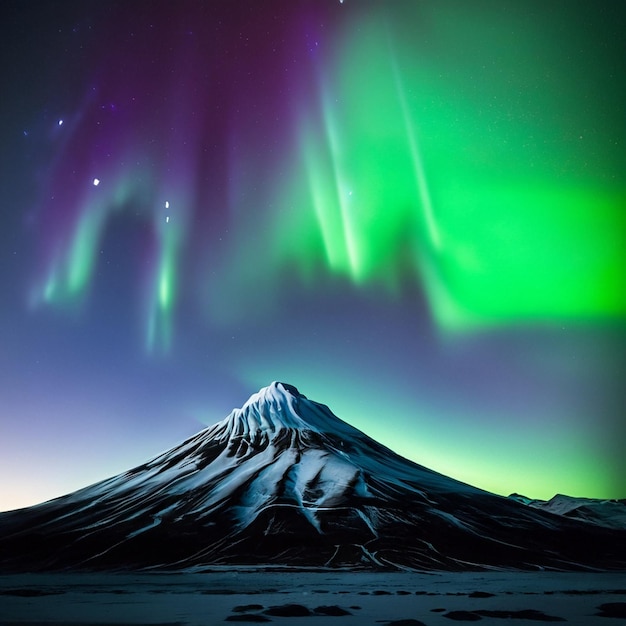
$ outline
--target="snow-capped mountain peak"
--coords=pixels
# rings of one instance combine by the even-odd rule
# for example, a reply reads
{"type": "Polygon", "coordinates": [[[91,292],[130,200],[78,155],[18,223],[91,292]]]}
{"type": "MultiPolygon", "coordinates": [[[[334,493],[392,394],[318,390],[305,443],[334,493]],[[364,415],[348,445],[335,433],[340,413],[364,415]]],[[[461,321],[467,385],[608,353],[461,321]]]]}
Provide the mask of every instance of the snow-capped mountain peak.
{"type": "Polygon", "coordinates": [[[239,457],[245,448],[248,452],[258,452],[271,444],[284,450],[286,442],[289,447],[295,447],[300,449],[321,447],[335,451],[345,456],[349,449],[354,451],[359,447],[377,444],[363,433],[335,416],[327,406],[308,399],[294,386],[287,383],[275,381],[251,396],[241,408],[234,409],[226,419],[208,429],[207,436],[212,438],[217,437],[220,442],[228,445],[230,450],[236,449],[239,457]]]}
{"type": "Polygon", "coordinates": [[[263,388],[249,398],[241,408],[234,409],[226,420],[233,435],[235,436],[255,438],[261,433],[271,436],[287,429],[308,430],[317,430],[316,426],[304,420],[300,414],[300,400],[308,401],[294,386],[280,382],[273,382],[268,386],[263,388]]]}

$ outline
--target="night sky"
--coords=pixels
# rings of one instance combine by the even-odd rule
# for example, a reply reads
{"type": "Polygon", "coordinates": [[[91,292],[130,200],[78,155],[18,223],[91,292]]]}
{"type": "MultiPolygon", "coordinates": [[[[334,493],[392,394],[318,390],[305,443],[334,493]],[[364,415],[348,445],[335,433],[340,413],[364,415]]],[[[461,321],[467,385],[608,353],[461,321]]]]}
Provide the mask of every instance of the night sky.
{"type": "Polygon", "coordinates": [[[625,411],[626,333],[626,57],[624,1],[528,0],[385,0],[52,1],[3,0],[0,17],[0,511],[44,501],[131,468],[222,418],[273,379],[289,382],[310,398],[329,405],[335,414],[413,461],[491,491],[547,498],[557,493],[602,498],[626,497],[625,411]]]}

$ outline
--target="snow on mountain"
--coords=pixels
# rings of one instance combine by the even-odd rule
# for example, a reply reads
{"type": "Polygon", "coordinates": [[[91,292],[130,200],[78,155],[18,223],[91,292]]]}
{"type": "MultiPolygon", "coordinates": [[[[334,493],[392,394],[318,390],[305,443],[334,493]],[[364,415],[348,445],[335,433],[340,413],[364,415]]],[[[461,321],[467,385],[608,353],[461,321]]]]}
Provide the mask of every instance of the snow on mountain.
{"type": "Polygon", "coordinates": [[[474,488],[406,460],[336,417],[327,406],[309,400],[291,385],[276,382],[258,392],[223,420],[139,467],[63,497],[26,509],[0,514],[0,568],[7,570],[37,570],[71,568],[194,568],[221,564],[452,570],[491,568],[506,569],[617,569],[626,567],[626,531],[583,523],[474,488]]]}
{"type": "Polygon", "coordinates": [[[626,529],[626,499],[594,499],[568,496],[561,494],[556,495],[548,501],[528,498],[518,494],[513,494],[508,497],[536,509],[601,526],[618,529],[626,529]]]}

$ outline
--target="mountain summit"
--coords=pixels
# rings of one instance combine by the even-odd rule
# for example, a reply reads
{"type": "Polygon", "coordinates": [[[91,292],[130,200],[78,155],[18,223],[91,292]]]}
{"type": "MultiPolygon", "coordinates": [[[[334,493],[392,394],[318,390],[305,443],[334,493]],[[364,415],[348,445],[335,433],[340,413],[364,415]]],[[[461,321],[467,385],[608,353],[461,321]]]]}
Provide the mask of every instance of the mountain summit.
{"type": "Polygon", "coordinates": [[[290,384],[275,382],[255,394],[239,409],[234,409],[227,418],[139,467],[68,495],[33,507],[0,514],[0,568],[7,571],[77,568],[182,568],[218,565],[277,565],[288,566],[456,570],[489,568],[516,569],[626,569],[626,531],[570,519],[474,488],[404,459],[335,416],[328,407],[308,399],[290,384]]]}

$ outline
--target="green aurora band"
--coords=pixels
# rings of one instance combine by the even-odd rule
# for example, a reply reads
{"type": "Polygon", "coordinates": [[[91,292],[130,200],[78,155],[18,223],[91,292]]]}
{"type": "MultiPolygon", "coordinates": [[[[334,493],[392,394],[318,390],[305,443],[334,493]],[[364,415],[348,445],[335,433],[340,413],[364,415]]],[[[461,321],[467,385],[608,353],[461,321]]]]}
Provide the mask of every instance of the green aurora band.
{"type": "MultiPolygon", "coordinates": [[[[443,332],[510,323],[615,320],[626,314],[626,192],[619,165],[607,137],[611,120],[595,121],[600,95],[577,110],[571,100],[589,68],[575,72],[562,60],[568,53],[545,43],[539,59],[545,71],[537,73],[536,38],[539,25],[517,38],[514,54],[499,28],[470,28],[464,19],[446,19],[445,4],[425,18],[421,3],[414,16],[371,11],[336,37],[330,52],[318,68],[317,102],[300,102],[295,140],[285,154],[291,176],[276,176],[275,216],[265,214],[262,273],[271,282],[282,268],[296,266],[311,285],[322,270],[351,280],[355,285],[384,285],[391,296],[398,293],[408,276],[425,290],[433,319],[443,332]],[[429,20],[439,57],[407,26],[429,20]],[[576,111],[565,120],[558,113],[568,106],[576,111]]],[[[141,180],[157,180],[155,171],[114,172],[109,192],[99,187],[88,192],[66,251],[55,262],[40,296],[46,303],[74,301],[85,291],[93,275],[98,246],[110,215],[135,197],[145,206],[154,198],[141,180]]],[[[171,342],[171,315],[176,306],[177,272],[186,228],[156,223],[160,251],[147,322],[147,347],[155,348],[157,331],[164,351],[171,342]]],[[[238,309],[251,287],[244,266],[249,241],[239,240],[233,244],[235,259],[223,263],[238,309]]],[[[257,223],[239,228],[250,238],[260,239],[257,223]]],[[[186,154],[186,171],[194,170],[193,155],[186,154]]],[[[182,181],[193,179],[178,166],[182,181]]],[[[259,286],[266,279],[251,278],[259,286]]]]}
{"type": "Polygon", "coordinates": [[[592,136],[559,120],[559,109],[569,107],[577,76],[559,62],[558,49],[545,50],[545,74],[537,72],[531,29],[515,51],[494,59],[494,48],[506,52],[501,31],[455,25],[462,20],[437,21],[441,41],[456,40],[458,53],[433,63],[432,52],[422,51],[415,35],[377,15],[352,26],[341,40],[332,71],[319,76],[319,100],[301,116],[298,155],[290,184],[283,187],[274,243],[283,262],[296,263],[305,277],[319,265],[358,284],[382,283],[392,295],[408,272],[424,286],[433,318],[442,331],[466,331],[476,327],[514,323],[620,319],[626,312],[626,194],[615,161],[596,157],[607,152],[592,120],[581,118],[596,111],[581,111],[578,121],[592,136]]]}
{"type": "MultiPolygon", "coordinates": [[[[98,258],[106,231],[116,213],[127,211],[139,201],[141,207],[157,204],[144,181],[152,180],[151,173],[140,168],[113,175],[102,181],[93,182],[83,195],[82,205],[66,251],[56,259],[41,292],[36,294],[34,301],[71,309],[78,309],[84,301],[96,273],[98,258]]],[[[144,219],[152,223],[157,250],[157,257],[147,296],[146,333],[145,344],[147,352],[166,354],[171,349],[173,317],[177,291],[178,267],[181,245],[186,233],[187,214],[165,200],[160,207],[141,214],[144,219]]],[[[189,194],[181,193],[178,197],[185,197],[189,194]]]]}

